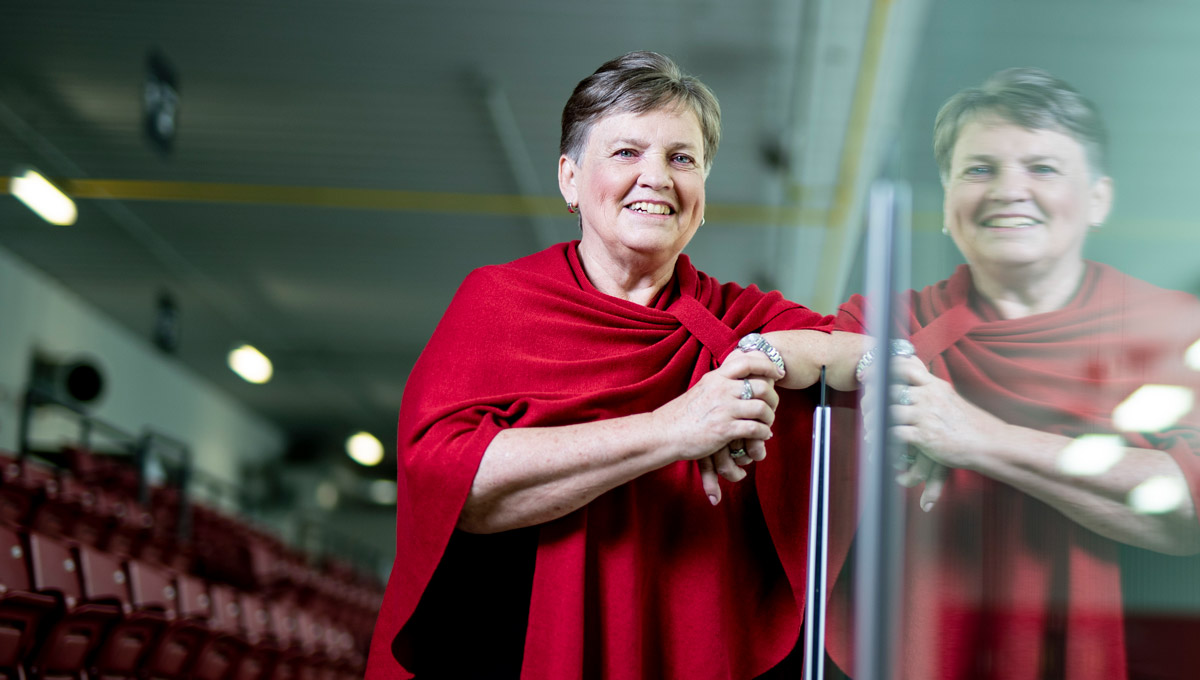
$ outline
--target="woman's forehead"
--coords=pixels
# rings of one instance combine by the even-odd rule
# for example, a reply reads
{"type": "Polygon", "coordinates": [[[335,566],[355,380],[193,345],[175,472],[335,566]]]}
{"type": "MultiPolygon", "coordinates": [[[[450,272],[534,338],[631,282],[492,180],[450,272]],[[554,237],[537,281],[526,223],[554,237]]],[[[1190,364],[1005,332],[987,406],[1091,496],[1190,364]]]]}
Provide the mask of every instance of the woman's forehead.
{"type": "Polygon", "coordinates": [[[698,151],[702,149],[703,137],[699,118],[690,107],[680,104],[659,107],[645,111],[615,111],[608,113],[596,120],[589,131],[588,140],[589,146],[592,141],[607,142],[620,139],[636,140],[649,134],[660,134],[671,138],[673,143],[695,145],[698,151]]]}
{"type": "Polygon", "coordinates": [[[955,143],[952,159],[956,162],[981,155],[1003,158],[1035,155],[1052,156],[1067,160],[1077,160],[1086,161],[1086,150],[1074,137],[1062,130],[1050,128],[1029,128],[995,115],[970,119],[961,127],[955,143]]]}

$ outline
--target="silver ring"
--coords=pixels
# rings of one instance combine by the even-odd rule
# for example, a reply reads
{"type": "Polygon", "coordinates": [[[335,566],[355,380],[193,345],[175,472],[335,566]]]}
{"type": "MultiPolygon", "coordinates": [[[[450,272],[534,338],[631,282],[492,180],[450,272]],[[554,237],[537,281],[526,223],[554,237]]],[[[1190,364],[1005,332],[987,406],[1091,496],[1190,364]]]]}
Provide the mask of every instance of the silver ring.
{"type": "Polygon", "coordinates": [[[730,452],[730,458],[735,459],[741,458],[747,454],[746,450],[743,448],[732,449],[731,447],[730,452]]]}
{"type": "Polygon", "coordinates": [[[913,403],[909,386],[904,386],[899,390],[897,402],[901,405],[912,405],[913,403]]]}
{"type": "Polygon", "coordinates": [[[912,467],[916,461],[916,456],[911,453],[906,451],[906,452],[897,456],[895,467],[899,470],[905,470],[912,467]]]}
{"type": "Polygon", "coordinates": [[[754,394],[752,385],[749,378],[744,378],[742,391],[740,397],[743,400],[749,400],[753,398],[754,394]]]}
{"type": "Polygon", "coordinates": [[[908,339],[894,339],[890,341],[889,349],[891,356],[898,356],[909,357],[915,355],[915,347],[908,339]]]}

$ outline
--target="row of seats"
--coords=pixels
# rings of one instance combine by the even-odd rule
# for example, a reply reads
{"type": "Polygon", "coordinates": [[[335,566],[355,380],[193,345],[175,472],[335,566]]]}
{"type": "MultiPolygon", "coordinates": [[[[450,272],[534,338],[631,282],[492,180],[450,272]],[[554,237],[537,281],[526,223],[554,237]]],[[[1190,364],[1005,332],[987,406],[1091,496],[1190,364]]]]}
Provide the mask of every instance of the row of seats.
{"type": "Polygon", "coordinates": [[[244,521],[202,506],[190,509],[191,534],[179,532],[183,514],[178,492],[156,489],[149,505],[140,505],[119,485],[106,486],[66,469],[0,455],[0,673],[12,678],[147,678],[213,680],[252,680],[327,679],[360,677],[382,587],[347,564],[314,565],[281,541],[244,521]]]}

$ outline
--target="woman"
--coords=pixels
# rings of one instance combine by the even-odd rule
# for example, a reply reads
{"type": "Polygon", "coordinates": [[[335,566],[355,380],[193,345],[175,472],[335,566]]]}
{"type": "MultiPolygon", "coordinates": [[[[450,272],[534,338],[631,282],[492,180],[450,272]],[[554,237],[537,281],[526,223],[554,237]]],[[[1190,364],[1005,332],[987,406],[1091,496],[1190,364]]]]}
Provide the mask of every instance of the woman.
{"type": "MultiPolygon", "coordinates": [[[[1200,337],[1200,303],[1190,296],[1158,288],[1082,257],[1086,235],[1105,221],[1112,201],[1112,181],[1105,173],[1105,132],[1096,108],[1062,81],[1035,69],[1012,69],[996,74],[980,88],[962,91],[944,104],[935,122],[934,146],[945,192],[944,229],[967,260],[951,278],[910,295],[909,330],[917,356],[895,360],[894,432],[917,456],[900,483],[925,487],[908,521],[902,659],[906,678],[1127,678],[1118,551],[1121,542],[1173,555],[1200,552],[1200,530],[1195,509],[1200,493],[1200,420],[1195,409],[1159,431],[1143,432],[1115,420],[1114,409],[1145,383],[1198,386],[1200,375],[1183,366],[1184,351],[1200,337]],[[1148,514],[1127,501],[1132,491],[1147,482],[1178,491],[1178,503],[1168,511],[1148,514]]],[[[865,318],[862,298],[855,297],[840,309],[838,328],[861,332],[865,318]]],[[[848,662],[848,648],[830,652],[841,663],[848,662]]]]}
{"type": "MultiPolygon", "coordinates": [[[[578,84],[563,112],[559,185],[570,211],[580,216],[581,238],[509,264],[478,269],[463,283],[407,383],[400,415],[397,556],[372,646],[368,678],[400,677],[405,671],[428,677],[619,678],[753,678],[784,661],[796,644],[803,589],[804,503],[795,497],[808,471],[804,455],[780,456],[767,443],[775,423],[788,423],[779,432],[807,452],[811,405],[802,394],[777,394],[775,387],[807,388],[837,351],[858,356],[857,335],[832,345],[829,319],[771,293],[718,282],[696,270],[681,252],[704,220],[704,183],[719,141],[719,107],[707,88],[660,55],[642,51],[611,60],[578,84]]],[[[831,386],[853,388],[851,369],[829,373],[831,386]]]]}

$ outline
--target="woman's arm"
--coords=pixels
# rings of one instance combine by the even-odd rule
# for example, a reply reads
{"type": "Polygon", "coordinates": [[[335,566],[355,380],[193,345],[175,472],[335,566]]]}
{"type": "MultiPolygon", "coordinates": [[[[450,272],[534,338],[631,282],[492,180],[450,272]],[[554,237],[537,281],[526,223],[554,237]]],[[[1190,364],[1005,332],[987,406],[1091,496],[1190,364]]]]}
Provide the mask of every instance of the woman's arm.
{"type": "Polygon", "coordinates": [[[821,367],[826,366],[826,381],[830,387],[843,391],[852,391],[859,387],[854,375],[856,364],[863,354],[871,345],[872,339],[868,336],[839,331],[828,332],[813,330],[771,331],[762,335],[780,352],[784,360],[787,374],[777,385],[789,389],[801,389],[811,386],[819,380],[821,367]]]}
{"type": "MultiPolygon", "coordinates": [[[[538,428],[510,428],[497,435],[485,451],[458,522],[458,528],[475,533],[491,533],[543,523],[568,514],[615,487],[675,461],[703,458],[723,450],[734,439],[763,440],[769,437],[778,398],[772,385],[780,375],[764,354],[734,352],[717,370],[710,372],[685,393],[652,412],[573,425],[538,428]],[[751,378],[753,399],[741,399],[745,378],[751,378]]],[[[730,461],[718,465],[720,473],[740,479],[745,473],[730,461]]],[[[715,499],[709,490],[710,502],[719,502],[719,488],[715,499]]]]}
{"type": "Polygon", "coordinates": [[[1163,451],[1126,447],[1119,460],[1105,471],[1087,475],[1072,474],[1061,463],[1063,452],[1075,441],[1070,438],[1007,423],[964,400],[950,384],[930,374],[917,359],[896,361],[896,376],[908,385],[907,400],[912,404],[892,406],[897,439],[916,447],[928,458],[899,479],[908,486],[928,482],[921,503],[927,510],[935,502],[946,473],[937,466],[972,470],[1042,500],[1082,526],[1114,540],[1168,554],[1191,554],[1200,552],[1200,524],[1181,469],[1171,456],[1163,451]],[[1173,511],[1146,515],[1131,508],[1126,500],[1133,489],[1153,478],[1179,485],[1181,502],[1173,511]]]}

